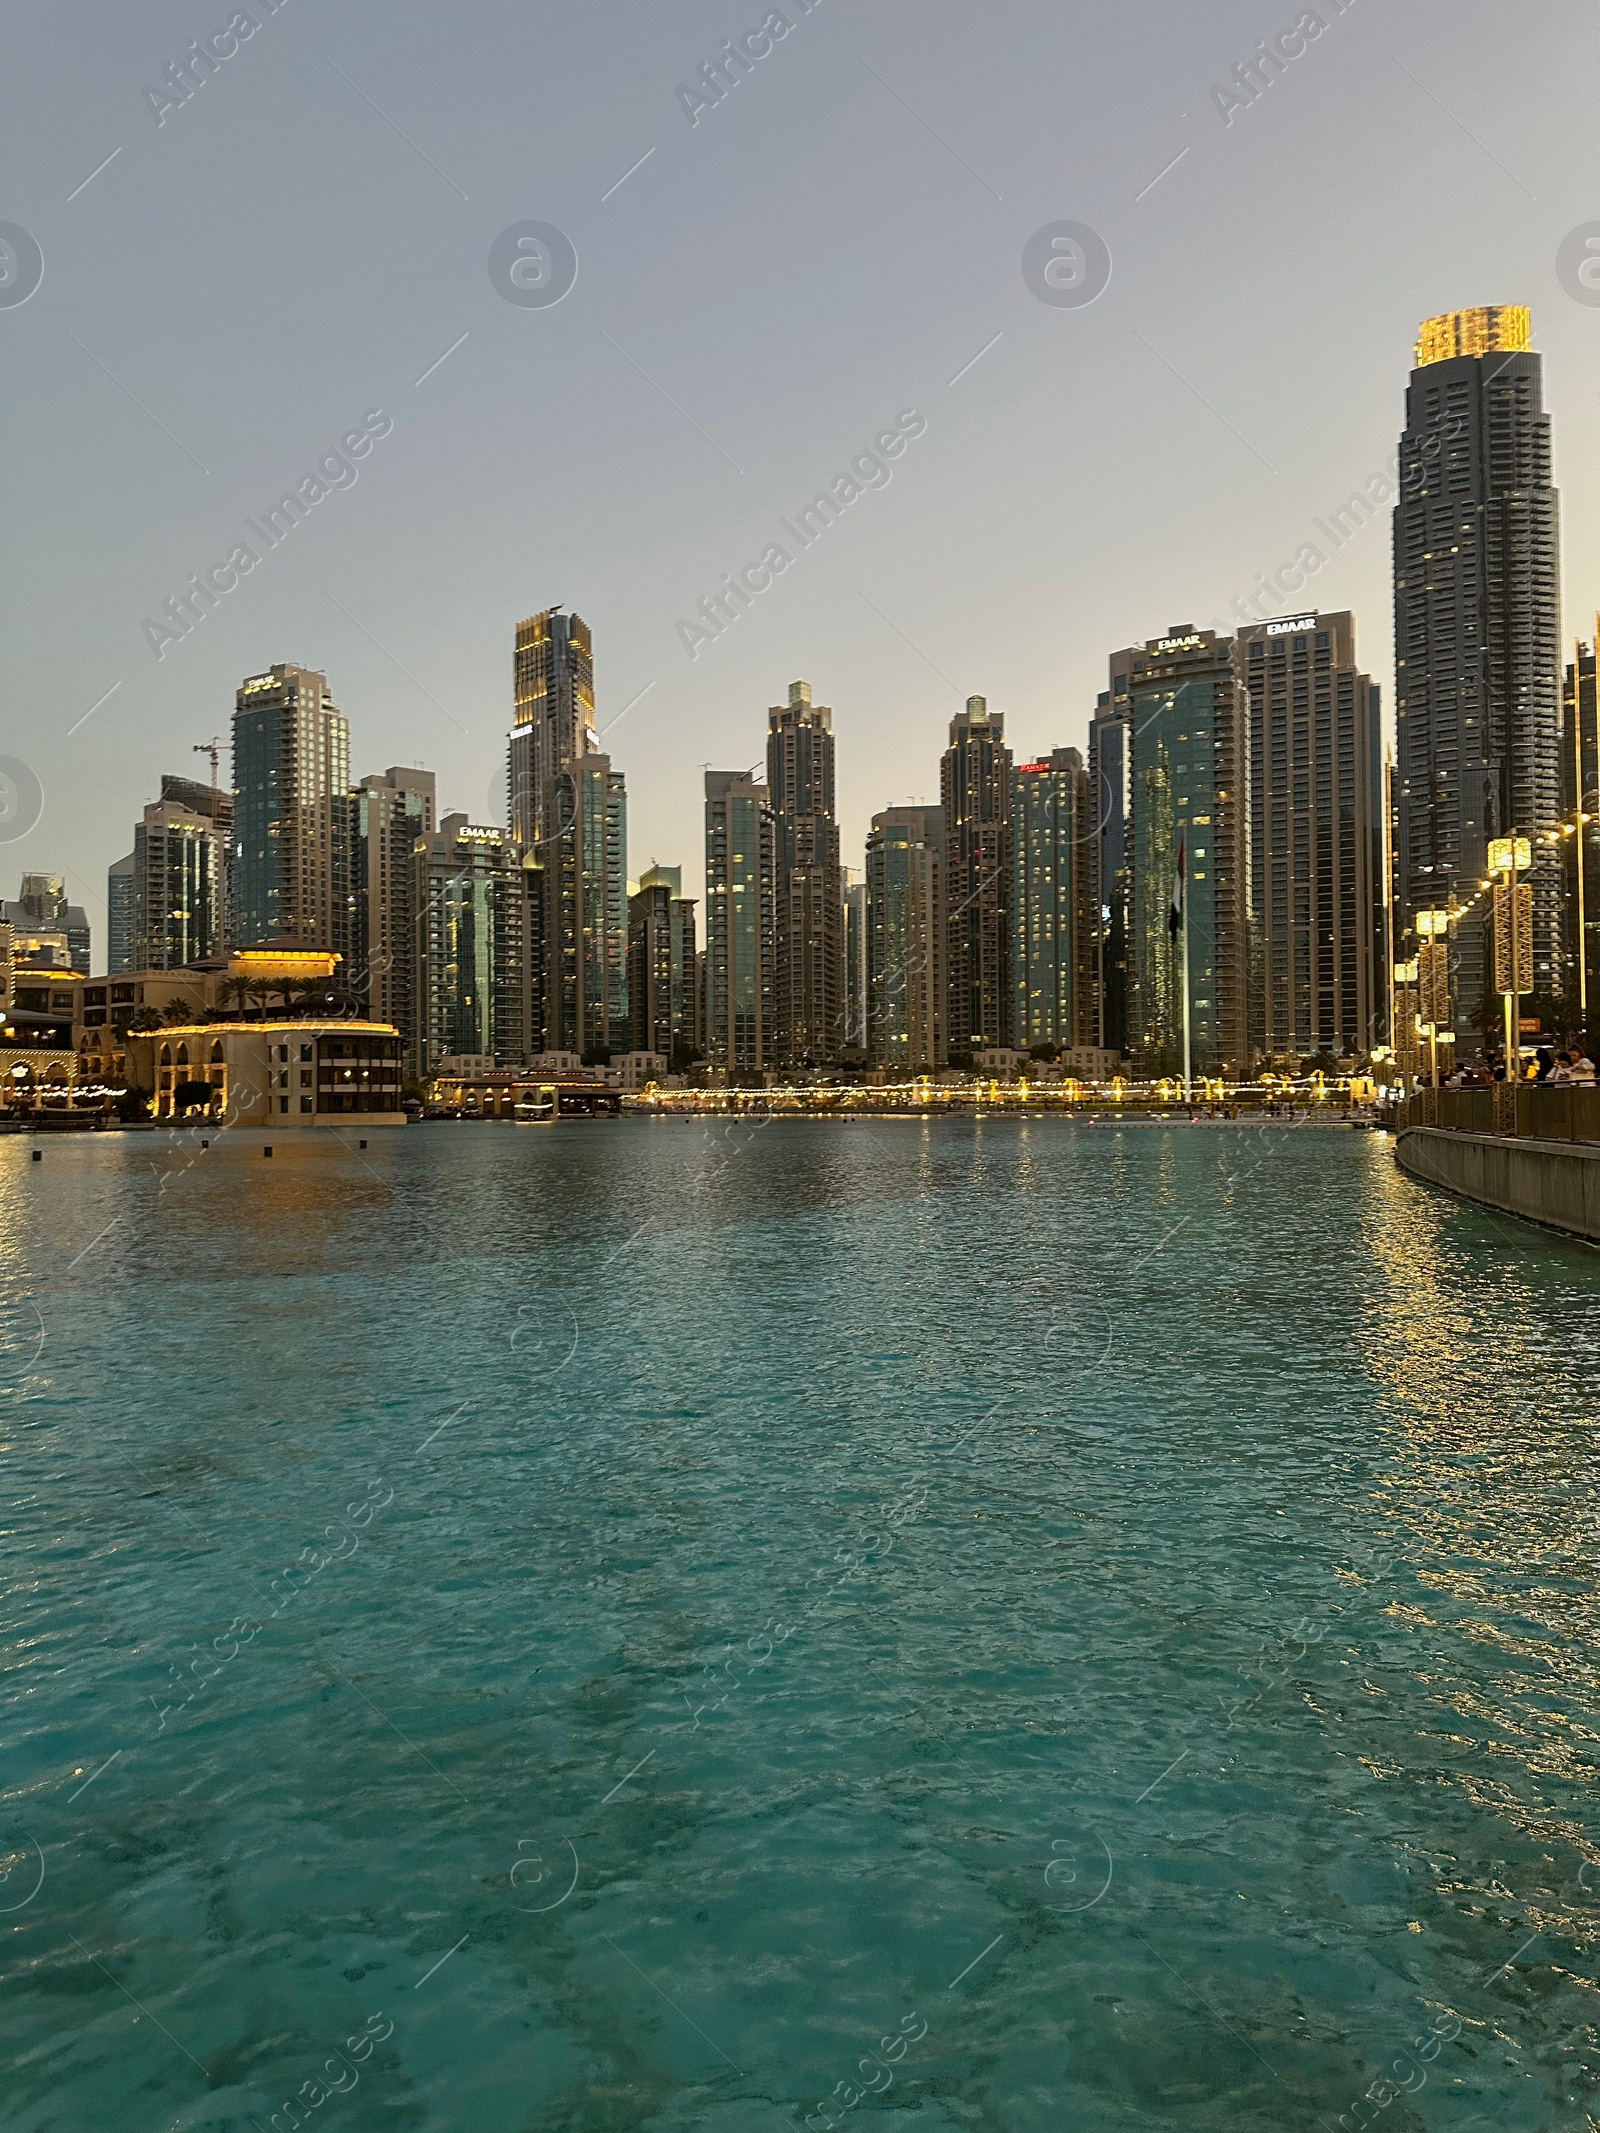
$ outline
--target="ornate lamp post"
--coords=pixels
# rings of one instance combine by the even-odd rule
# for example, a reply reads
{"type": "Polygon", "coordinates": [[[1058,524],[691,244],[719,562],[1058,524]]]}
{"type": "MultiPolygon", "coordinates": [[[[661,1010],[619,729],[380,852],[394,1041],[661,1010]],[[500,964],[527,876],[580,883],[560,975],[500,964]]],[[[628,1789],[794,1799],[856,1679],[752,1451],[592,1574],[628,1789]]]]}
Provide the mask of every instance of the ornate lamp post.
{"type": "Polygon", "coordinates": [[[1531,867],[1532,851],[1530,838],[1515,834],[1490,841],[1488,859],[1490,873],[1495,879],[1493,912],[1495,989],[1502,994],[1504,1007],[1507,1080],[1519,1078],[1518,1004],[1522,995],[1532,989],[1532,886],[1519,878],[1531,867]]]}

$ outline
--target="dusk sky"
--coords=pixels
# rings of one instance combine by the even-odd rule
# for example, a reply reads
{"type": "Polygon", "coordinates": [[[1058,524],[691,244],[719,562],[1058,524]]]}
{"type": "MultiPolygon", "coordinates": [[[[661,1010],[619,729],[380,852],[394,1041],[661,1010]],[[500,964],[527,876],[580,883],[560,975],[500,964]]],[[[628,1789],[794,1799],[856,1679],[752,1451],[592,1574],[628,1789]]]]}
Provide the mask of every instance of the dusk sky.
{"type": "Polygon", "coordinates": [[[238,681],[278,660],[323,668],[351,725],[354,774],[416,761],[439,771],[441,806],[500,820],[515,621],[561,602],[593,627],[599,726],[630,787],[630,872],[677,861],[700,892],[702,768],[759,761],[767,711],[799,676],[835,711],[845,861],[855,869],[873,810],[936,796],[947,719],[970,691],[987,695],[1019,756],[1082,740],[1109,650],[1182,621],[1231,627],[1234,600],[1314,542],[1329,560],[1277,609],[1353,607],[1362,662],[1393,701],[1387,508],[1336,550],[1314,527],[1391,464],[1418,321],[1469,304],[1531,305],[1561,488],[1565,635],[1590,635],[1600,590],[1600,311],[1563,288],[1556,253],[1567,233],[1600,215],[1599,16],[1591,0],[1550,0],[1512,14],[1486,0],[1315,0],[1321,31],[1247,104],[1233,70],[1307,14],[1289,0],[1067,7],[1044,0],[781,0],[787,27],[714,104],[699,71],[769,18],[760,0],[587,0],[571,5],[248,2],[258,26],[181,105],[161,82],[192,41],[226,30],[229,0],[53,6],[13,16],[5,34],[2,220],[42,248],[38,294],[0,311],[7,480],[15,519],[6,575],[3,752],[31,765],[46,795],[38,825],[0,847],[0,894],[25,870],[67,871],[104,968],[104,878],[164,771],[205,776],[191,744],[228,731],[238,681]],[[577,252],[576,284],[551,306],[506,301],[488,265],[500,233],[530,220],[555,226],[577,252]],[[1029,239],[1057,222],[1087,225],[1110,251],[1110,285],[1086,305],[1041,302],[1023,274],[1029,239]],[[925,425],[807,550],[779,528],[913,410],[925,425]],[[273,550],[246,529],[354,431],[392,424],[273,550]],[[791,565],[691,657],[679,623],[778,540],[791,565]],[[259,561],[158,659],[146,623],[243,542],[259,561]]]}

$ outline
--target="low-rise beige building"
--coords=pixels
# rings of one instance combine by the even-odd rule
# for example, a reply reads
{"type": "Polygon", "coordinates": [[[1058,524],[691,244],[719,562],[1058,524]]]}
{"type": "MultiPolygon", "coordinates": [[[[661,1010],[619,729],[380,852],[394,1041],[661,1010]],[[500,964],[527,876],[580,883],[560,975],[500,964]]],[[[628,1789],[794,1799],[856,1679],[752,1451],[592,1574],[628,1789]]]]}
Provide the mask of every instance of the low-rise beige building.
{"type": "Polygon", "coordinates": [[[179,1024],[148,1032],[130,1032],[125,1040],[128,1086],[147,1096],[156,1119],[171,1119],[206,1111],[221,1124],[273,1128],[404,1125],[400,1035],[394,1025],[365,1021],[284,1020],[278,1021],[179,1024]]]}

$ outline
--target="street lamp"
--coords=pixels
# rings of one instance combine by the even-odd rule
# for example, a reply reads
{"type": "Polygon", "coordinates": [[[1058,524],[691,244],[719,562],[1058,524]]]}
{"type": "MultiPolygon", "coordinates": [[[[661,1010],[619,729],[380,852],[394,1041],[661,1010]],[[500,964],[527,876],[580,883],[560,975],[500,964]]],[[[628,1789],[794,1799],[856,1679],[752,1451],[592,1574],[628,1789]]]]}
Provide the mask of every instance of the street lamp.
{"type": "Polygon", "coordinates": [[[1419,1021],[1417,1006],[1418,963],[1415,957],[1392,962],[1392,1032],[1396,1070],[1400,1077],[1402,1095],[1408,1099],[1415,1093],[1414,1084],[1417,1078],[1419,1021]]]}
{"type": "Polygon", "coordinates": [[[1532,950],[1532,887],[1518,878],[1531,867],[1531,839],[1515,834],[1489,841],[1488,862],[1491,875],[1497,877],[1494,892],[1494,943],[1495,989],[1502,994],[1504,1005],[1506,1075],[1508,1082],[1519,1078],[1518,1001],[1531,988],[1532,950]]]}
{"type": "Polygon", "coordinates": [[[1438,1036],[1450,1019],[1449,945],[1448,938],[1452,912],[1436,908],[1416,912],[1413,925],[1421,943],[1416,961],[1418,993],[1418,1018],[1430,1037],[1431,1058],[1430,1085],[1438,1089],[1438,1036]]]}

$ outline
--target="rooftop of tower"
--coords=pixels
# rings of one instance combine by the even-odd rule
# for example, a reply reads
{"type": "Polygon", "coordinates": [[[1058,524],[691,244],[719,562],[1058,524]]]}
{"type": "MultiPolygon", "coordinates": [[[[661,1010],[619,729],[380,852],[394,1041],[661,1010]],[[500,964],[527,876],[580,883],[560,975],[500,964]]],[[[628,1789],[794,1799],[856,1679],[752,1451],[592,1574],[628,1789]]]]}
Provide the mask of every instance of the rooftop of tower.
{"type": "Polygon", "coordinates": [[[1531,349],[1531,316],[1527,306],[1500,305],[1474,308],[1439,315],[1421,323],[1415,348],[1416,368],[1464,356],[1479,356],[1492,352],[1522,352],[1531,349]]]}

